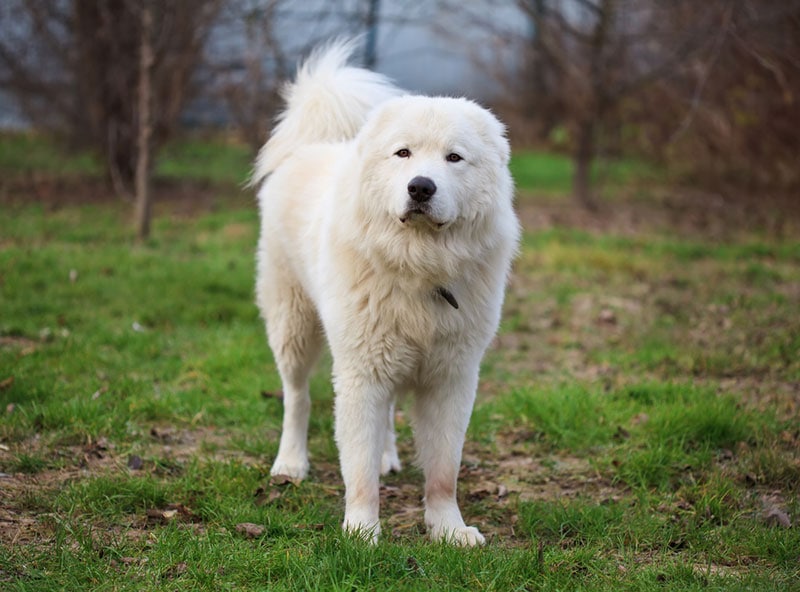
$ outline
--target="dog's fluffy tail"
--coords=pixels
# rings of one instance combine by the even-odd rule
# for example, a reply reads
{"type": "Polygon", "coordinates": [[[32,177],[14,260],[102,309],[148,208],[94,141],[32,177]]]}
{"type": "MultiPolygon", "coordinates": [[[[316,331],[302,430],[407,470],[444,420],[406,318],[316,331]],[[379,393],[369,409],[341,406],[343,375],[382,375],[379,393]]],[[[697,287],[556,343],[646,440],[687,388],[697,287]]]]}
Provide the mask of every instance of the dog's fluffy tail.
{"type": "Polygon", "coordinates": [[[378,104],[402,92],[387,78],[374,72],[345,65],[357,48],[357,40],[344,40],[316,49],[299,69],[295,82],[286,85],[283,92],[286,108],[279,116],[271,137],[259,152],[251,180],[255,186],[276,169],[283,160],[301,146],[313,143],[345,141],[354,137],[364,122],[369,111],[378,104]]]}

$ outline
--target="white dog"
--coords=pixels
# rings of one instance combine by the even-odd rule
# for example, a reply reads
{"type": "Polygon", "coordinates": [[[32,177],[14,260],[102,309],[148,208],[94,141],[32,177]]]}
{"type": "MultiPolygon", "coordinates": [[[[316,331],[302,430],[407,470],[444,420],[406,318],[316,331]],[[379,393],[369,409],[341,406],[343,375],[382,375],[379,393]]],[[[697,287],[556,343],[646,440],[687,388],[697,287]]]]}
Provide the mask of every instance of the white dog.
{"type": "Polygon", "coordinates": [[[405,95],[381,75],[345,65],[355,46],[339,42],[314,54],[300,69],[295,83],[286,88],[286,108],[257,161],[254,179],[260,186],[261,233],[258,247],[257,302],[266,323],[269,342],[283,383],[284,417],[279,450],[271,472],[303,479],[308,473],[307,435],[310,405],[308,376],[326,338],[332,354],[335,394],[335,431],[346,494],[344,529],[376,542],[379,532],[379,475],[400,468],[392,425],[395,396],[408,392],[414,393],[412,419],[419,462],[425,477],[425,520],[432,538],[464,545],[483,544],[484,538],[475,527],[466,527],[456,502],[456,484],[464,438],[476,393],[480,361],[498,326],[509,266],[518,242],[519,226],[512,206],[513,184],[508,168],[509,148],[502,125],[489,111],[466,99],[405,95]]]}

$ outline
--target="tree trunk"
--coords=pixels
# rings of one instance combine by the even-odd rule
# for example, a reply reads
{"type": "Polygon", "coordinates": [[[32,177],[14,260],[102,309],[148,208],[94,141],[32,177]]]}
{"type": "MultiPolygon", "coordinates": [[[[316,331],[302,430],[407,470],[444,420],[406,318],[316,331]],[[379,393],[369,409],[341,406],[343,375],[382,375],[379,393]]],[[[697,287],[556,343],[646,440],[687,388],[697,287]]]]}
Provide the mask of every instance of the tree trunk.
{"type": "Polygon", "coordinates": [[[137,238],[140,242],[148,238],[150,233],[151,205],[150,201],[151,145],[152,128],[151,113],[152,85],[151,79],[153,59],[153,53],[151,33],[152,29],[152,15],[150,5],[145,0],[141,8],[141,35],[139,69],[138,102],[138,148],[135,179],[136,202],[135,211],[135,218],[137,238]]]}
{"type": "Polygon", "coordinates": [[[589,49],[589,97],[582,116],[578,117],[576,135],[575,171],[573,182],[574,197],[580,206],[590,210],[597,210],[597,203],[592,193],[591,167],[596,154],[597,129],[602,127],[603,118],[607,111],[606,74],[606,60],[613,21],[617,7],[615,0],[601,0],[600,4],[594,5],[596,12],[596,20],[592,33],[589,49]]]}
{"type": "Polygon", "coordinates": [[[577,128],[576,149],[574,157],[574,166],[573,187],[574,197],[581,207],[593,211],[598,208],[592,192],[591,173],[591,167],[594,159],[595,145],[594,129],[595,125],[594,120],[589,117],[579,122],[577,128]]]}
{"type": "Polygon", "coordinates": [[[377,41],[377,31],[379,16],[379,0],[369,0],[365,24],[366,28],[366,38],[364,60],[364,66],[369,69],[374,69],[377,61],[376,47],[377,41]]]}

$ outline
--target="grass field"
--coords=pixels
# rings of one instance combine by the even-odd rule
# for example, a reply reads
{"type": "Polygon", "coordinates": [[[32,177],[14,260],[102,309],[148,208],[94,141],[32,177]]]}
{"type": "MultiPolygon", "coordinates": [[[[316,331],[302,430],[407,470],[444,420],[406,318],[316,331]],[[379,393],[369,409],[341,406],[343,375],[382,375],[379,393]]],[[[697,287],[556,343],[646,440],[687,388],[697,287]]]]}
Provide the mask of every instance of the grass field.
{"type": "MultiPolygon", "coordinates": [[[[267,471],[277,449],[281,413],[280,386],[253,300],[253,255],[258,223],[252,196],[232,185],[248,171],[246,152],[196,141],[172,147],[159,168],[159,178],[211,183],[195,208],[163,199],[149,243],[133,245],[129,205],[111,199],[82,206],[20,198],[17,186],[0,197],[0,316],[0,589],[18,590],[800,590],[800,240],[772,236],[762,228],[740,228],[722,238],[677,220],[655,197],[618,198],[597,218],[574,214],[563,194],[570,167],[548,155],[520,155],[514,163],[525,236],[510,285],[501,330],[484,363],[479,397],[465,449],[459,495],[466,520],[488,534],[486,547],[462,551],[426,541],[421,509],[421,474],[411,466],[411,432],[401,408],[398,423],[403,472],[386,478],[381,493],[384,538],[373,548],[340,534],[343,504],[333,436],[329,363],[324,360],[311,386],[316,410],[311,427],[312,475],[302,484],[271,483],[267,471]]],[[[46,155],[25,173],[13,141],[0,142],[0,175],[31,174],[50,166],[46,155]]],[[[49,175],[95,175],[91,160],[65,161],[49,175]]],[[[616,183],[635,184],[636,167],[620,167],[616,183]]],[[[36,140],[27,150],[47,154],[36,140]]]]}

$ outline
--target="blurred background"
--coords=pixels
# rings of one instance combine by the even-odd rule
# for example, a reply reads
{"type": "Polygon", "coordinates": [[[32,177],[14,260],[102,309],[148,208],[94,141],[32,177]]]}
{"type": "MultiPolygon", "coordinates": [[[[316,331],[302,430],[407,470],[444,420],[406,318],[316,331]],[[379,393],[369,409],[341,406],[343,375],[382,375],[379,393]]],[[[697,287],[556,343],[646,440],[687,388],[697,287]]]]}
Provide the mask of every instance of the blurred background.
{"type": "MultiPolygon", "coordinates": [[[[0,590],[258,589],[451,589],[798,590],[800,574],[800,10],[798,0],[0,0],[0,590]],[[312,379],[314,406],[309,437],[314,477],[300,487],[264,484],[281,428],[281,384],[253,298],[253,264],[259,224],[254,189],[245,186],[256,152],[268,137],[283,84],[313,47],[341,35],[359,39],[355,61],[384,73],[412,92],[466,95],[492,108],[509,126],[517,209],[524,231],[508,286],[500,329],[485,358],[458,483],[466,519],[494,540],[484,552],[459,554],[422,542],[421,474],[409,465],[380,492],[387,545],[361,550],[338,539],[342,492],[335,444],[329,357],[312,379]],[[268,529],[257,539],[240,533],[247,524],[268,529]]],[[[403,462],[413,456],[410,416],[400,404],[396,421],[403,462]]]]}
{"type": "Polygon", "coordinates": [[[84,153],[113,193],[147,202],[149,183],[171,142],[188,134],[210,134],[239,150],[237,158],[248,161],[265,140],[280,101],[280,87],[314,46],[338,36],[361,36],[361,63],[388,75],[410,91],[470,96],[495,109],[508,124],[515,150],[551,153],[568,159],[569,192],[576,204],[591,212],[602,202],[605,163],[628,161],[655,167],[667,182],[702,190],[705,203],[757,203],[783,212],[794,207],[800,181],[800,1],[736,0],[431,0],[426,2],[403,0],[171,0],[5,0],[0,7],[0,125],[5,133],[5,162],[34,157],[35,149],[8,143],[9,132],[44,135],[71,154],[84,153]]]}

